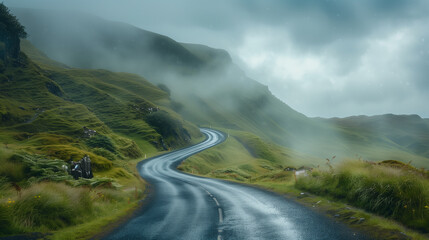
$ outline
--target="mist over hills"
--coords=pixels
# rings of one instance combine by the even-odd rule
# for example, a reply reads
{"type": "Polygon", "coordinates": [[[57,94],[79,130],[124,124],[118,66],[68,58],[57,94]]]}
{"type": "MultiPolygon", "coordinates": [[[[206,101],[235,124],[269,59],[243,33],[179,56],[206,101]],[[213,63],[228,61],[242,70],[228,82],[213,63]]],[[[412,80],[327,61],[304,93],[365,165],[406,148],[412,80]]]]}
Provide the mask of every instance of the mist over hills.
{"type": "Polygon", "coordinates": [[[95,171],[104,171],[112,168],[112,161],[117,159],[142,157],[146,153],[189,145],[191,141],[201,136],[195,125],[185,121],[171,109],[171,102],[167,93],[135,74],[115,73],[105,70],[86,70],[71,68],[49,59],[26,41],[21,41],[21,47],[28,55],[21,53],[18,59],[11,62],[0,61],[2,68],[0,72],[0,138],[6,145],[6,149],[35,153],[65,160],[79,160],[85,153],[91,156],[95,171]],[[94,130],[98,133],[94,144],[84,136],[84,127],[94,130]],[[37,64],[30,59],[37,59],[37,64]]]}
{"type": "Polygon", "coordinates": [[[429,119],[423,119],[417,115],[402,115],[384,114],[386,115],[370,116],[355,116],[344,118],[337,118],[329,119],[328,121],[332,122],[341,129],[357,131],[358,132],[367,139],[372,142],[376,141],[376,137],[383,138],[386,145],[390,144],[397,145],[412,152],[425,157],[429,157],[429,140],[428,136],[429,128],[429,119]]]}
{"type": "MultiPolygon", "coordinates": [[[[265,139],[295,150],[307,153],[322,159],[336,155],[345,158],[360,157],[371,160],[397,159],[407,162],[411,160],[418,166],[428,166],[429,156],[426,148],[429,144],[429,135],[428,120],[413,116],[396,116],[392,115],[369,117],[353,117],[341,119],[328,119],[308,118],[273,96],[267,87],[249,78],[234,64],[226,51],[212,48],[203,45],[179,43],[168,37],[140,29],[124,23],[113,22],[82,13],[27,9],[13,9],[13,13],[18,17],[29,33],[29,40],[49,57],[71,67],[91,69],[103,68],[113,71],[136,73],[145,77],[154,84],[163,83],[171,90],[171,107],[189,121],[199,125],[218,127],[252,132],[265,139]]],[[[52,75],[58,81],[64,81],[64,75],[52,75]]],[[[80,94],[70,90],[74,95],[78,99],[80,94]]]]}
{"type": "Polygon", "coordinates": [[[13,10],[27,30],[31,42],[50,57],[55,60],[77,68],[101,68],[116,71],[129,72],[141,74],[146,73],[145,77],[154,77],[158,72],[160,64],[176,70],[190,71],[202,65],[201,60],[192,54],[184,47],[170,38],[154,33],[140,29],[128,24],[117,22],[109,21],[90,15],[77,12],[25,9],[18,8],[13,10]]]}

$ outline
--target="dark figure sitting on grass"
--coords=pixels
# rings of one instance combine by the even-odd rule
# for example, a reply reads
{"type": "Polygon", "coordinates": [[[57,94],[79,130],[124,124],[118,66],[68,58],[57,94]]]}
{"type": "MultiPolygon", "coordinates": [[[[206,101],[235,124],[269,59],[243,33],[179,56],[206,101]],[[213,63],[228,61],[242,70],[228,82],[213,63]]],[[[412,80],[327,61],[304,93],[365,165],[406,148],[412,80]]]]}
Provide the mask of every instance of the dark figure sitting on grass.
{"type": "Polygon", "coordinates": [[[79,179],[79,177],[86,178],[88,179],[93,178],[93,174],[91,168],[91,161],[89,156],[87,155],[86,155],[78,162],[72,162],[71,165],[71,174],[75,180],[79,179]]]}

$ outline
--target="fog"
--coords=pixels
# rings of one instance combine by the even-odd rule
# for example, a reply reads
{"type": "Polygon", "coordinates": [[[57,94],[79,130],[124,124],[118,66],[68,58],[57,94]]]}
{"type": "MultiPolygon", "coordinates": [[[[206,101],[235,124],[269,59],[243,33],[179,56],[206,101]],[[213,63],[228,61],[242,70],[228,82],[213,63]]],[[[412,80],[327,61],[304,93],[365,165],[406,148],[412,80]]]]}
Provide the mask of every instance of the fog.
{"type": "Polygon", "coordinates": [[[77,10],[97,15],[103,18],[132,24],[141,28],[169,36],[178,41],[184,42],[199,43],[228,50],[234,61],[245,71],[247,75],[268,86],[275,95],[298,111],[310,116],[334,117],[365,114],[370,115],[386,113],[405,114],[415,113],[429,118],[429,110],[424,104],[429,101],[429,82],[427,78],[429,69],[428,27],[429,5],[427,1],[386,0],[348,1],[331,0],[287,1],[226,0],[214,1],[187,0],[183,1],[132,1],[94,0],[90,1],[76,0],[72,1],[44,0],[6,0],[5,5],[12,7],[28,7],[77,10]]]}
{"type": "MultiPolygon", "coordinates": [[[[353,8],[339,20],[323,15],[326,11],[338,12],[334,7],[351,8],[351,3],[330,2],[329,7],[321,3],[301,4],[270,2],[276,6],[271,14],[265,13],[266,5],[250,1],[245,4],[239,1],[210,3],[207,7],[200,4],[185,9],[172,3],[161,8],[161,4],[135,2],[123,5],[107,1],[103,4],[72,2],[42,1],[37,4],[18,0],[10,3],[12,11],[26,28],[31,42],[51,58],[76,68],[104,69],[114,71],[135,73],[144,77],[154,84],[165,84],[171,91],[172,104],[166,105],[194,124],[247,131],[295,151],[316,157],[315,166],[336,155],[337,159],[360,158],[375,160],[396,159],[406,161],[411,158],[416,160],[417,167],[427,158],[427,137],[429,122],[417,116],[385,116],[368,118],[358,117],[344,120],[309,118],[305,116],[320,116],[325,117],[367,114],[376,115],[387,113],[428,115],[424,106],[428,99],[427,90],[425,52],[415,53],[426,46],[412,35],[411,26],[403,26],[403,32],[390,34],[413,16],[426,16],[417,9],[408,9],[404,6],[390,6],[389,11],[380,5],[380,20],[373,16],[361,22],[353,8]]],[[[425,32],[420,18],[416,18],[413,26],[419,26],[419,33],[425,32]]],[[[365,6],[376,8],[371,4],[363,2],[359,9],[365,6]]]]}

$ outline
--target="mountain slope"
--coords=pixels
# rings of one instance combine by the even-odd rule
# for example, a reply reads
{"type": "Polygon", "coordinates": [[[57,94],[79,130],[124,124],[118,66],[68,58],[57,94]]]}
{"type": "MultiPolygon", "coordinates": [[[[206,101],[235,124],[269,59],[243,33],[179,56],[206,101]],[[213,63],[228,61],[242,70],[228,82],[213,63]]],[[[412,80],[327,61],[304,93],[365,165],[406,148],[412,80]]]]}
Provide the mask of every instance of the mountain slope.
{"type": "MultiPolygon", "coordinates": [[[[308,118],[294,110],[271,94],[267,87],[247,77],[231,60],[227,52],[201,45],[179,43],[169,38],[124,24],[108,21],[83,14],[79,21],[74,21],[76,13],[56,13],[49,11],[26,9],[13,10],[26,25],[30,34],[30,40],[39,48],[55,59],[61,58],[67,64],[74,67],[78,66],[88,68],[103,68],[111,70],[132,72],[145,76],[154,83],[163,83],[171,90],[172,108],[194,124],[218,127],[251,132],[261,137],[266,141],[271,141],[294,150],[311,155],[322,160],[335,156],[341,159],[348,158],[362,158],[372,160],[396,159],[407,162],[411,160],[420,167],[429,165],[429,160],[423,146],[418,145],[420,140],[429,137],[429,130],[424,127],[419,135],[409,134],[404,130],[392,139],[389,134],[395,126],[389,126],[376,131],[367,131],[355,124],[353,128],[343,125],[341,121],[332,121],[321,119],[308,118]]],[[[67,76],[51,76],[59,81],[67,76]]],[[[73,69],[60,74],[73,75],[73,69]]],[[[105,90],[107,86],[96,85],[105,90]]]]}
{"type": "MultiPolygon", "coordinates": [[[[78,160],[85,154],[90,155],[96,170],[106,170],[112,167],[111,160],[125,158],[136,158],[142,156],[142,152],[147,153],[169,148],[183,146],[189,144],[191,139],[200,137],[199,130],[191,124],[182,120],[179,115],[169,108],[170,102],[166,93],[140,77],[132,74],[114,73],[103,70],[84,70],[64,68],[62,64],[50,65],[49,69],[42,69],[21,53],[19,62],[6,64],[4,69],[0,73],[0,126],[1,130],[0,139],[5,145],[6,149],[1,149],[7,152],[23,151],[41,154],[65,160],[78,160]],[[106,136],[107,145],[111,144],[111,148],[101,145],[93,146],[89,145],[89,140],[84,137],[84,127],[94,130],[101,136],[106,136]],[[159,120],[160,124],[152,119],[159,120]],[[138,141],[138,145],[133,140],[138,141]]],[[[29,43],[25,42],[22,48],[30,53],[30,57],[44,59],[44,63],[53,62],[42,55],[34,55],[39,52],[32,48],[29,43]]]]}
{"type": "Polygon", "coordinates": [[[50,59],[28,42],[18,37],[25,37],[24,28],[10,12],[4,4],[0,4],[0,178],[0,236],[20,234],[11,238],[28,238],[23,234],[37,232],[38,237],[48,234],[53,239],[76,239],[85,238],[102,231],[102,227],[122,217],[138,206],[138,202],[145,196],[144,192],[146,185],[137,172],[135,164],[147,155],[151,156],[172,148],[178,148],[199,140],[202,136],[196,126],[186,121],[171,109],[172,104],[168,93],[150,83],[143,78],[134,74],[116,73],[105,70],[84,70],[70,67],[50,59]],[[76,162],[86,155],[90,156],[91,179],[84,178],[74,179],[69,173],[76,162]]]}
{"type": "Polygon", "coordinates": [[[14,14],[16,14],[29,33],[29,40],[39,49],[53,59],[60,62],[76,68],[101,68],[116,71],[138,73],[151,78],[164,70],[156,67],[160,65],[186,72],[201,66],[200,60],[185,48],[170,38],[134,27],[130,25],[118,22],[107,21],[97,17],[77,12],[57,12],[45,10],[23,9],[13,9],[14,14]],[[122,56],[122,59],[117,59],[116,56],[122,56]]]}
{"type": "Polygon", "coordinates": [[[283,127],[284,122],[297,124],[309,120],[303,116],[282,103],[271,94],[266,87],[253,80],[247,78],[237,67],[232,65],[228,55],[225,51],[209,48],[201,45],[189,44],[180,44],[168,38],[124,24],[107,21],[87,15],[80,16],[81,20],[75,21],[75,13],[55,13],[50,11],[26,9],[14,9],[14,12],[27,27],[30,41],[49,56],[73,67],[102,68],[117,71],[138,73],[144,76],[149,76],[152,81],[165,83],[172,91],[172,98],[185,108],[175,108],[188,119],[198,124],[210,124],[254,131],[268,138],[278,141],[289,135],[289,130],[283,127]],[[109,41],[115,41],[114,46],[105,43],[109,41]],[[271,112],[271,107],[278,109],[271,112]],[[277,128],[272,127],[277,124],[277,128]]]}
{"type": "MultiPolygon", "coordinates": [[[[114,73],[104,70],[92,70],[72,69],[52,66],[48,69],[42,69],[43,73],[61,87],[64,92],[64,98],[71,101],[83,104],[93,111],[104,123],[112,129],[121,133],[135,135],[143,139],[156,145],[158,148],[171,146],[184,146],[191,140],[191,136],[198,136],[199,132],[196,127],[187,122],[180,120],[180,116],[170,109],[171,105],[168,94],[137,75],[124,73],[114,73]],[[160,134],[162,129],[151,123],[150,119],[161,114],[172,121],[171,132],[160,134]],[[163,143],[163,137],[167,141],[163,143]]],[[[31,44],[25,43],[23,46],[23,50],[29,53],[34,52],[28,55],[35,59],[43,59],[43,56],[33,54],[37,52],[33,50],[31,44]]]]}

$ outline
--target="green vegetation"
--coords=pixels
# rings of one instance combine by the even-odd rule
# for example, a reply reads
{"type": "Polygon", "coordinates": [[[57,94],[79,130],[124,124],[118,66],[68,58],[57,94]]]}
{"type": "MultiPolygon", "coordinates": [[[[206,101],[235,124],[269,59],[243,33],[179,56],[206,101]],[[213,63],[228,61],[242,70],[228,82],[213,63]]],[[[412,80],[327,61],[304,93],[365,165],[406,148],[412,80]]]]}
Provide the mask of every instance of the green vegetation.
{"type": "MultiPolygon", "coordinates": [[[[22,52],[12,61],[0,60],[0,166],[0,236],[38,232],[49,235],[51,239],[73,239],[84,238],[97,233],[106,225],[129,213],[138,206],[138,201],[144,197],[145,185],[137,173],[135,165],[144,155],[152,156],[167,148],[176,148],[198,141],[202,136],[196,126],[184,120],[170,108],[173,106],[169,98],[169,94],[137,75],[125,73],[115,73],[103,70],[92,70],[72,69],[63,64],[55,62],[36,49],[28,41],[22,40],[22,52]],[[85,154],[90,157],[94,178],[74,180],[65,169],[73,161],[79,161],[85,154]]],[[[8,51],[8,43],[0,42],[0,52],[8,51]]]]}
{"type": "Polygon", "coordinates": [[[33,184],[21,192],[19,196],[12,194],[7,197],[1,196],[1,202],[0,206],[2,215],[0,220],[1,230],[1,235],[19,232],[45,232],[57,230],[71,226],[75,226],[87,222],[96,221],[98,217],[108,214],[110,210],[125,208],[130,202],[130,198],[134,200],[140,197],[141,192],[140,190],[137,196],[133,193],[128,193],[108,188],[94,188],[90,189],[79,187],[74,187],[59,183],[44,182],[42,183],[33,184]]]}
{"type": "Polygon", "coordinates": [[[116,151],[116,149],[112,141],[112,140],[105,136],[100,134],[99,134],[94,137],[88,139],[86,142],[87,145],[92,148],[101,148],[109,151],[113,153],[117,152],[116,151]]]}
{"type": "Polygon", "coordinates": [[[429,173],[423,170],[419,170],[412,167],[396,161],[386,161],[378,164],[361,161],[351,161],[342,163],[337,167],[329,171],[317,170],[313,170],[309,176],[305,177],[299,177],[295,187],[320,195],[331,196],[335,198],[346,202],[363,209],[398,221],[409,227],[417,229],[425,232],[429,232],[429,173]]]}
{"type": "MultiPolygon", "coordinates": [[[[49,11],[21,14],[30,26],[32,37],[56,59],[65,59],[71,67],[100,68],[138,73],[150,77],[158,86],[135,74],[97,70],[72,68],[49,58],[25,40],[21,41],[22,54],[19,50],[19,37],[25,37],[25,30],[1,3],[0,34],[12,34],[14,42],[0,40],[0,166],[0,235],[34,232],[53,233],[52,239],[77,239],[97,232],[105,225],[124,215],[137,206],[137,201],[143,197],[144,186],[135,169],[136,160],[172,148],[178,148],[196,142],[201,136],[195,124],[220,128],[229,133],[226,143],[195,155],[180,165],[179,169],[195,174],[253,184],[284,193],[298,194],[300,200],[319,207],[332,200],[342,201],[403,223],[422,231],[428,231],[428,177],[426,172],[397,162],[389,162],[377,165],[361,161],[340,163],[347,158],[361,158],[376,161],[395,159],[405,162],[412,160],[416,167],[429,167],[429,121],[416,116],[398,116],[354,117],[342,119],[311,119],[297,112],[273,96],[267,87],[247,78],[233,63],[225,51],[192,44],[181,44],[169,38],[118,23],[107,23],[98,18],[54,15],[54,18],[71,17],[75,27],[65,28],[47,27],[51,21],[38,21],[32,17],[48,19],[49,11]],[[94,179],[73,180],[62,168],[71,161],[77,161],[86,154],[90,156],[94,172],[94,179]],[[292,169],[314,168],[309,176],[299,176],[296,184],[292,169]],[[335,155],[339,166],[326,166],[324,158],[335,155]],[[312,197],[300,196],[301,189],[324,196],[312,197]],[[90,36],[75,33],[92,32],[101,34],[97,42],[90,36]],[[93,136],[85,136],[84,127],[98,132],[93,136]],[[66,48],[62,47],[66,41],[70,45],[66,48]]],[[[350,210],[341,203],[333,203],[333,209],[346,219],[350,210]]],[[[362,217],[379,225],[374,215],[356,210],[356,217],[362,217]]],[[[382,229],[390,229],[395,223],[387,222],[382,229]]],[[[33,10],[21,9],[24,13],[33,10]]]]}
{"type": "MultiPolygon", "coordinates": [[[[143,197],[143,184],[136,176],[136,170],[132,167],[135,163],[119,160],[115,160],[115,166],[108,171],[98,172],[93,179],[84,179],[74,180],[63,167],[68,163],[59,159],[49,159],[43,156],[24,153],[20,154],[14,154],[5,161],[4,157],[14,152],[6,149],[6,151],[1,151],[0,192],[0,236],[19,233],[35,232],[51,232],[55,230],[61,230],[66,227],[77,226],[84,224],[96,224],[112,212],[120,215],[132,208],[136,207],[136,202],[143,197]],[[131,186],[134,191],[127,191],[131,186]]],[[[71,235],[71,239],[77,235],[75,233],[71,235]]]]}
{"type": "Polygon", "coordinates": [[[259,137],[253,134],[245,132],[228,130],[229,136],[225,143],[207,150],[191,157],[182,163],[178,168],[181,170],[195,174],[244,182],[267,181],[280,180],[288,177],[285,168],[300,168],[304,166],[321,164],[323,161],[294,151],[269,142],[265,142],[259,137]]]}
{"type": "MultiPolygon", "coordinates": [[[[104,95],[80,100],[77,96],[71,96],[83,87],[89,87],[96,92],[116,96],[113,100],[126,101],[139,96],[156,106],[172,108],[188,120],[197,125],[231,129],[255,134],[264,141],[273,142],[280,146],[310,155],[314,158],[324,158],[336,155],[338,159],[361,158],[376,161],[394,159],[406,162],[412,159],[415,166],[428,168],[429,156],[426,147],[429,143],[429,121],[416,116],[393,116],[389,115],[370,117],[361,116],[342,119],[327,119],[309,118],[299,113],[272,95],[267,87],[249,78],[234,64],[226,51],[201,45],[180,43],[161,35],[136,28],[125,24],[111,22],[83,14],[78,20],[74,14],[59,14],[52,11],[43,11],[31,9],[20,9],[15,12],[25,24],[38,47],[57,60],[61,60],[73,67],[100,68],[116,71],[137,73],[147,77],[161,87],[151,93],[165,94],[164,105],[158,100],[148,97],[144,91],[135,91],[139,86],[127,80],[131,75],[123,75],[112,78],[100,71],[90,70],[92,77],[86,71],[71,69],[50,74],[70,98],[89,107],[105,123],[116,132],[120,131],[136,132],[144,128],[152,128],[130,120],[136,115],[120,113],[108,115],[100,111],[103,107],[97,104],[104,95]],[[52,19],[64,21],[74,27],[68,28],[58,27],[52,19]],[[129,98],[121,93],[124,88],[131,93],[129,98]],[[67,82],[75,83],[79,79],[79,86],[68,86],[67,82]],[[168,89],[171,89],[171,101],[168,100],[168,89]],[[94,81],[94,75],[100,77],[102,81],[94,81]],[[78,32],[94,32],[83,36],[78,32]],[[122,89],[106,86],[106,82],[122,89]],[[61,46],[66,42],[70,45],[66,48],[61,46]]],[[[28,49],[24,51],[42,66],[50,63],[34,50],[28,49]]],[[[147,134],[146,141],[157,143],[157,149],[162,148],[160,135],[143,131],[147,134]]],[[[111,106],[106,107],[113,110],[111,106]]]]}
{"type": "Polygon", "coordinates": [[[222,144],[214,147],[191,157],[182,163],[178,168],[183,171],[202,176],[218,178],[259,186],[282,194],[314,209],[344,222],[363,231],[367,231],[377,239],[401,239],[405,234],[413,239],[427,239],[423,235],[417,232],[428,232],[429,200],[429,173],[424,170],[415,168],[408,164],[392,160],[376,163],[359,160],[341,162],[335,158],[328,161],[297,153],[289,149],[267,142],[252,134],[238,131],[224,130],[229,133],[229,138],[222,144]],[[307,169],[308,177],[304,174],[298,175],[295,180],[293,169],[307,169]],[[314,166],[312,170],[307,166],[314,166]]]}
{"type": "MultiPolygon", "coordinates": [[[[161,149],[157,142],[163,137],[157,131],[165,134],[166,144],[173,146],[182,146],[189,143],[178,137],[171,136],[171,132],[164,133],[163,124],[159,124],[157,130],[145,122],[145,113],[140,115],[139,111],[127,113],[131,107],[129,102],[105,92],[83,95],[70,93],[70,84],[63,87],[49,78],[46,72],[27,59],[25,67],[7,67],[4,73],[0,75],[7,80],[1,82],[0,103],[0,143],[0,177],[3,185],[0,191],[0,215],[1,235],[36,232],[54,233],[53,238],[64,239],[64,232],[71,228],[67,235],[70,240],[85,236],[88,232],[95,234],[105,225],[129,212],[130,209],[137,207],[137,201],[142,198],[144,186],[135,170],[136,162],[129,160],[141,157],[143,153],[154,154],[161,149]],[[81,159],[86,153],[90,156],[95,178],[88,180],[73,180],[64,170],[62,166],[81,159]],[[84,126],[98,132],[94,137],[88,138],[84,136],[84,126]],[[100,106],[88,106],[83,103],[94,101],[100,106]],[[94,96],[105,96],[106,99],[90,99],[94,96]],[[82,102],[71,101],[70,96],[74,96],[82,102]],[[125,113],[123,117],[114,115],[116,110],[118,114],[125,113]],[[92,111],[91,107],[99,107],[99,111],[92,111]],[[19,186],[19,193],[15,191],[13,186],[19,186]],[[121,125],[117,125],[125,118],[129,118],[121,125]],[[112,121],[101,121],[110,117],[112,121]],[[86,226],[93,226],[89,230],[86,226]]],[[[163,92],[154,87],[153,99],[160,93],[158,104],[164,104],[165,113],[174,123],[179,116],[168,109],[168,100],[163,92]]],[[[188,141],[192,138],[198,138],[198,129],[189,123],[181,121],[174,131],[182,131],[182,125],[190,128],[186,136],[188,141]]],[[[137,83],[141,79],[132,75],[137,83]]],[[[123,96],[127,95],[130,91],[123,91],[123,96]]],[[[107,76],[115,73],[105,72],[107,76]]],[[[50,71],[54,71],[52,65],[50,71]]]]}

